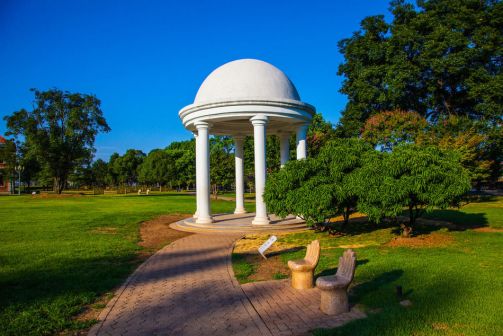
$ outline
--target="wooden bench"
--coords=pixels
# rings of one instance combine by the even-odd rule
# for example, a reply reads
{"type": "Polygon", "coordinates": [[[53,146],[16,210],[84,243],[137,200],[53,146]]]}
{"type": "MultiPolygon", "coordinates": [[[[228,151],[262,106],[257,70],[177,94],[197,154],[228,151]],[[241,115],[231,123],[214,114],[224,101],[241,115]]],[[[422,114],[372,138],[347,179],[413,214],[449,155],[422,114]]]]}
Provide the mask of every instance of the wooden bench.
{"type": "Polygon", "coordinates": [[[349,312],[349,306],[347,290],[353,279],[356,266],[356,253],[349,249],[344,252],[342,257],[339,258],[339,263],[336,275],[319,277],[316,282],[316,286],[321,290],[321,300],[320,309],[325,313],[329,315],[337,315],[345,312],[349,312]]]}
{"type": "Polygon", "coordinates": [[[318,263],[320,255],[320,245],[318,240],[313,240],[307,247],[306,255],[304,259],[298,260],[292,260],[288,261],[288,266],[292,273],[292,279],[291,284],[293,288],[298,289],[305,289],[313,287],[313,277],[314,271],[318,263]]]}

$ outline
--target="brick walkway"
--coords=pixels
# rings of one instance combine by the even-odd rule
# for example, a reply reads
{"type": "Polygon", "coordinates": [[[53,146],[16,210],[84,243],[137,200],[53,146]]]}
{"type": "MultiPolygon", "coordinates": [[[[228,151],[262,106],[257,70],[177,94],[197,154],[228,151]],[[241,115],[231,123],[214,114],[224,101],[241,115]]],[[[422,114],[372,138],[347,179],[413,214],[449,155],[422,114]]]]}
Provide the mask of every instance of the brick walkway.
{"type": "Polygon", "coordinates": [[[254,307],[273,335],[287,336],[292,335],[310,334],[309,331],[316,328],[335,328],[355,319],[364,318],[366,315],[354,308],[348,313],[335,316],[324,315],[319,309],[320,305],[320,291],[316,288],[305,290],[295,290],[290,285],[290,279],[278,281],[265,281],[245,284],[241,286],[254,307]]]}
{"type": "Polygon", "coordinates": [[[331,318],[324,315],[318,310],[319,296],[315,289],[303,292],[291,290],[286,281],[271,281],[244,285],[242,289],[234,278],[230,259],[233,243],[240,236],[234,235],[209,235],[195,234],[176,241],[159,251],[138,268],[128,279],[100,315],[100,322],[92,328],[88,335],[277,335],[298,335],[316,327],[337,326],[351,319],[361,317],[361,313],[353,312],[337,318],[331,318]]]}

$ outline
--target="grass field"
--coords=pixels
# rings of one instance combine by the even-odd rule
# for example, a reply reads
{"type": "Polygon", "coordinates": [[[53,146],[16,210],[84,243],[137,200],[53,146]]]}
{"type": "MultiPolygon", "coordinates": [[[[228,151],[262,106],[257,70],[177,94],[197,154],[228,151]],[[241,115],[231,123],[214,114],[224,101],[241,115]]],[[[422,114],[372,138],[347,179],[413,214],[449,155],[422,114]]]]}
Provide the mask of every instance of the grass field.
{"type": "MultiPolygon", "coordinates": [[[[82,307],[93,302],[102,295],[109,292],[123,281],[139,263],[138,253],[142,248],[137,245],[139,238],[139,223],[161,214],[174,213],[189,214],[194,212],[195,200],[193,196],[174,193],[152,196],[94,196],[47,198],[26,196],[14,197],[0,197],[0,335],[46,335],[85,328],[93,322],[87,321],[78,321],[72,318],[81,311],[82,307]]],[[[234,210],[234,202],[212,201],[212,210],[216,213],[234,210]]]]}
{"type": "MultiPolygon", "coordinates": [[[[322,247],[322,255],[316,271],[317,276],[335,273],[339,257],[346,248],[353,248],[357,252],[358,264],[349,300],[367,312],[368,318],[356,321],[334,330],[316,330],[317,335],[503,335],[503,233],[501,229],[503,217],[503,198],[496,198],[490,201],[472,203],[459,210],[434,211],[428,217],[451,221],[454,225],[444,228],[435,225],[425,224],[419,228],[415,238],[397,238],[397,228],[384,226],[379,227],[355,223],[347,233],[336,238],[325,233],[310,232],[290,234],[279,237],[278,243],[286,252],[276,256],[284,266],[288,260],[302,258],[306,249],[295,249],[306,246],[311,240],[319,239],[322,247]],[[412,302],[412,307],[402,308],[395,293],[397,285],[402,285],[406,298],[412,302]]],[[[255,263],[246,261],[245,254],[235,253],[233,257],[236,276],[240,282],[248,282],[263,262],[260,257],[253,259],[255,263]]],[[[268,237],[255,237],[257,246],[268,237]]],[[[278,276],[272,272],[271,280],[278,276]]]]}

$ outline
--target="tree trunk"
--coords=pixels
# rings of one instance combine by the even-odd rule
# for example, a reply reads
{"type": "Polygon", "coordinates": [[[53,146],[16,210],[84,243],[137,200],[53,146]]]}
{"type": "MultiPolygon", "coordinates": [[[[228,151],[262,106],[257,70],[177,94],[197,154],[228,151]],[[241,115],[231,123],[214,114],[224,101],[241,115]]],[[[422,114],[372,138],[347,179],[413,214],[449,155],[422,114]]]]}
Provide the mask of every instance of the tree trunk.
{"type": "Polygon", "coordinates": [[[412,202],[410,202],[409,205],[409,226],[413,226],[415,221],[414,216],[414,208],[412,202]]]}
{"type": "Polygon", "coordinates": [[[53,191],[58,194],[61,194],[64,188],[65,184],[65,179],[62,177],[54,177],[53,191]]]}
{"type": "Polygon", "coordinates": [[[218,191],[217,184],[214,184],[212,188],[213,189],[212,192],[213,190],[214,199],[217,200],[218,198],[218,191]]]}
{"type": "Polygon", "coordinates": [[[348,206],[346,206],[344,211],[343,214],[343,223],[342,228],[343,230],[347,228],[349,220],[350,214],[350,210],[352,209],[348,206]]]}

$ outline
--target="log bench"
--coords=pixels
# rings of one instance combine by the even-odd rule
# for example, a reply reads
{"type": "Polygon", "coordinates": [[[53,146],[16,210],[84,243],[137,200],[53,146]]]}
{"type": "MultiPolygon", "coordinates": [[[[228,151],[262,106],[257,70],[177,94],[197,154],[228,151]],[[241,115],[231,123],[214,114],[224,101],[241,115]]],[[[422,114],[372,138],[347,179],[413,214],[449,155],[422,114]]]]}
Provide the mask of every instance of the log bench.
{"type": "Polygon", "coordinates": [[[323,313],[330,315],[335,315],[347,312],[349,312],[349,303],[347,290],[353,279],[356,265],[356,253],[349,249],[344,252],[342,257],[339,258],[339,263],[337,271],[334,276],[323,276],[318,278],[315,285],[321,290],[321,299],[320,308],[323,313]]]}
{"type": "Polygon", "coordinates": [[[291,270],[292,274],[291,286],[296,289],[307,289],[313,287],[313,277],[314,271],[318,263],[320,255],[320,245],[318,240],[313,240],[307,247],[306,255],[304,259],[296,260],[292,260],[288,261],[288,266],[291,270]]]}

